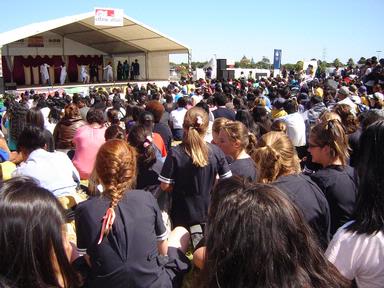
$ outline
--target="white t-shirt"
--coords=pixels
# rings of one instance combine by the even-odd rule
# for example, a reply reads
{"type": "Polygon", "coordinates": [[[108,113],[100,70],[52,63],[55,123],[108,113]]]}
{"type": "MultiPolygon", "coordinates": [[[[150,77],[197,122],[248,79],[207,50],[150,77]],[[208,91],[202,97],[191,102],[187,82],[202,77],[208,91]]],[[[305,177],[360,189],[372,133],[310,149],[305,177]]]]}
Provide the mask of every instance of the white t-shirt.
{"type": "Polygon", "coordinates": [[[369,235],[365,234],[358,234],[355,232],[348,232],[345,228],[353,222],[348,222],[340,228],[334,236],[325,253],[328,260],[334,264],[342,275],[351,280],[355,279],[358,287],[361,288],[367,287],[372,288],[384,287],[384,234],[380,232],[376,234],[369,235]]]}
{"type": "Polygon", "coordinates": [[[300,113],[296,112],[296,113],[289,114],[285,116],[278,118],[279,119],[285,122],[287,126],[287,134],[291,141],[294,146],[299,147],[306,145],[306,129],[304,119],[302,115],[300,113]]]}
{"type": "Polygon", "coordinates": [[[183,127],[184,118],[187,111],[187,109],[183,108],[178,108],[175,110],[171,111],[170,116],[170,121],[171,121],[173,125],[173,129],[182,129],[183,127]]]}

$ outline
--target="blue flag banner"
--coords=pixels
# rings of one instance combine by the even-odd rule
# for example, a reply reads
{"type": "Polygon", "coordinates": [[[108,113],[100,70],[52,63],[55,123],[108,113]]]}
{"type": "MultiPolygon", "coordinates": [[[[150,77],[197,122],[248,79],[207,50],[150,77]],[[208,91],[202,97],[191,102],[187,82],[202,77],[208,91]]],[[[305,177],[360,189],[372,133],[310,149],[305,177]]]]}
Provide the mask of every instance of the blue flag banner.
{"type": "Polygon", "coordinates": [[[273,64],[274,70],[276,70],[280,69],[281,63],[281,58],[282,50],[280,49],[274,49],[274,60],[273,64]]]}

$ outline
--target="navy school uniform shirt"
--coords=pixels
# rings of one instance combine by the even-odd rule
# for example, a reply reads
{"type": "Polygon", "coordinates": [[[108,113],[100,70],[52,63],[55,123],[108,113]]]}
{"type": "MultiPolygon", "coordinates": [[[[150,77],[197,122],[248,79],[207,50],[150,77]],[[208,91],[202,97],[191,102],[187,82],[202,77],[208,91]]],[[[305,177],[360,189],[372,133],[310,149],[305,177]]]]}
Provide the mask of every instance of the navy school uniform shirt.
{"type": "Polygon", "coordinates": [[[319,170],[315,173],[310,175],[311,179],[318,185],[323,192],[329,204],[331,216],[331,236],[335,233],[340,226],[351,220],[352,214],[355,206],[358,189],[357,180],[357,176],[353,168],[349,166],[331,165],[319,170]]]}
{"type": "Polygon", "coordinates": [[[256,181],[257,177],[257,174],[255,164],[251,157],[247,158],[234,160],[229,159],[228,161],[230,164],[230,169],[233,175],[234,175],[246,178],[248,181],[252,182],[256,181]]]}
{"type": "Polygon", "coordinates": [[[77,245],[79,250],[86,251],[91,260],[91,273],[86,287],[172,287],[172,281],[165,268],[160,262],[157,245],[157,241],[166,239],[167,232],[162,220],[161,213],[155,198],[148,192],[140,190],[132,190],[125,193],[115,209],[116,217],[112,229],[108,235],[104,237],[102,243],[98,246],[103,217],[111,201],[105,197],[93,197],[79,204],[75,213],[75,219],[77,235],[77,245]]]}
{"type": "Polygon", "coordinates": [[[208,165],[204,167],[198,167],[193,164],[191,158],[186,153],[182,144],[172,148],[168,154],[158,180],[165,183],[173,184],[172,199],[172,206],[170,216],[174,226],[183,226],[187,228],[196,224],[205,223],[210,202],[210,194],[215,183],[217,174],[221,180],[232,176],[232,174],[225,156],[221,149],[215,145],[208,143],[208,165]]]}
{"type": "Polygon", "coordinates": [[[292,174],[294,175],[283,176],[279,177],[272,185],[276,186],[286,194],[297,206],[302,212],[305,219],[312,229],[320,243],[325,250],[330,240],[330,209],[327,200],[319,187],[313,182],[309,176],[301,174],[292,174]]]}

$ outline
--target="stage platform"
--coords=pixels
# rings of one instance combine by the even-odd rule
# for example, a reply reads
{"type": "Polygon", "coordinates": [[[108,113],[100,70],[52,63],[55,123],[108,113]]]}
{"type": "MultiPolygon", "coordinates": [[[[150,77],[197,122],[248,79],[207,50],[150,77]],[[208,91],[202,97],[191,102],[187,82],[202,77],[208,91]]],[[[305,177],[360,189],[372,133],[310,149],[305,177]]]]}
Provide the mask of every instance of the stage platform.
{"type": "Polygon", "coordinates": [[[70,83],[63,85],[41,86],[43,85],[25,86],[19,86],[15,89],[11,90],[5,90],[5,93],[12,94],[18,96],[26,91],[34,90],[36,94],[37,93],[44,93],[48,95],[53,95],[57,90],[60,94],[65,91],[67,94],[80,93],[87,96],[91,90],[96,89],[100,87],[111,90],[114,88],[118,88],[122,90],[122,93],[124,93],[127,87],[128,83],[133,86],[138,85],[139,87],[148,85],[146,83],[153,83],[160,87],[167,86],[170,81],[164,80],[141,80],[139,81],[121,81],[111,82],[91,83],[87,84],[79,83],[70,83]]]}

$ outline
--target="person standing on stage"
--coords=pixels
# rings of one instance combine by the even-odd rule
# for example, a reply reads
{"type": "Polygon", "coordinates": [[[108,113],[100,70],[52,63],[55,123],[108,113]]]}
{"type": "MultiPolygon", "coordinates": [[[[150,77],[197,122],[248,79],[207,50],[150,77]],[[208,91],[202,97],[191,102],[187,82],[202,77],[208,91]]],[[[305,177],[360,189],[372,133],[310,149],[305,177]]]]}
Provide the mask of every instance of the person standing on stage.
{"type": "Polygon", "coordinates": [[[46,63],[45,63],[40,66],[40,72],[41,76],[42,84],[46,84],[51,85],[51,83],[49,75],[48,69],[50,66],[46,63]]]}
{"type": "Polygon", "coordinates": [[[81,68],[81,73],[82,81],[84,84],[88,84],[89,82],[89,80],[90,78],[86,68],[86,65],[82,65],[81,68]]]}
{"type": "Polygon", "coordinates": [[[137,59],[134,60],[136,61],[132,64],[132,68],[134,79],[134,80],[138,80],[138,79],[140,75],[140,66],[137,59]]]}
{"type": "Polygon", "coordinates": [[[113,81],[113,77],[112,64],[111,62],[108,62],[107,67],[106,65],[103,69],[105,70],[105,74],[106,78],[105,76],[107,82],[113,81]]]}
{"type": "Polygon", "coordinates": [[[90,80],[92,83],[99,82],[98,73],[98,65],[96,63],[92,63],[90,66],[90,80]],[[96,77],[96,82],[95,80],[96,77]]]}
{"type": "Polygon", "coordinates": [[[60,77],[60,84],[63,85],[64,85],[67,75],[67,70],[65,62],[64,61],[60,67],[61,68],[60,77]]]}
{"type": "Polygon", "coordinates": [[[127,60],[125,60],[123,64],[123,80],[128,80],[129,78],[129,65],[127,60]]]}

